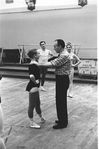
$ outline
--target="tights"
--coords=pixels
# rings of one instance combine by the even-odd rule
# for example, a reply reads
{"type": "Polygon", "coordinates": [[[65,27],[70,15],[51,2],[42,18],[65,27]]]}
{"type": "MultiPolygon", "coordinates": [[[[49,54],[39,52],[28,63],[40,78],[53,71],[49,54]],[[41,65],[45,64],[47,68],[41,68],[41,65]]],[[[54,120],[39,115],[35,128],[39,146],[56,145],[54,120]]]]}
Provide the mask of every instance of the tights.
{"type": "Polygon", "coordinates": [[[41,111],[40,104],[39,92],[37,91],[38,92],[35,92],[31,93],[33,92],[29,93],[29,101],[28,114],[29,118],[32,119],[33,117],[33,115],[34,107],[38,115],[41,115],[41,111]]]}

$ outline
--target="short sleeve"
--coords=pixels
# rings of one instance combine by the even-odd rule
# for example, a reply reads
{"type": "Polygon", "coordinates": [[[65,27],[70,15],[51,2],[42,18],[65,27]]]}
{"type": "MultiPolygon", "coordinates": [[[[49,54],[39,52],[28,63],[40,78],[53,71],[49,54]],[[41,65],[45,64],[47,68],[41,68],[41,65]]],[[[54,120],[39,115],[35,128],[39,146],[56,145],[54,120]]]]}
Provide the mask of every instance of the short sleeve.
{"type": "Polygon", "coordinates": [[[29,75],[32,74],[34,74],[35,70],[35,65],[29,65],[29,75]]]}

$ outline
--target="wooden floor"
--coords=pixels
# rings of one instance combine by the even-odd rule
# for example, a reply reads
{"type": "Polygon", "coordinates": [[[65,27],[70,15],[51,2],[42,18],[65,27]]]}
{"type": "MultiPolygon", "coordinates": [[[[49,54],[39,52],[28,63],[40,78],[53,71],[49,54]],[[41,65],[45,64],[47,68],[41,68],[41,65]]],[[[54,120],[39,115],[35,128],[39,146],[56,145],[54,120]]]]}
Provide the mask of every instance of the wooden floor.
{"type": "Polygon", "coordinates": [[[19,79],[3,78],[0,82],[0,92],[2,99],[2,106],[4,114],[4,139],[6,143],[6,148],[9,149],[98,149],[97,119],[97,85],[89,84],[74,84],[73,97],[74,98],[68,98],[68,106],[69,120],[69,124],[67,128],[58,130],[53,130],[52,126],[53,126],[56,119],[55,98],[55,82],[50,82],[46,81],[45,83],[45,87],[47,91],[48,92],[41,92],[40,90],[41,104],[42,111],[44,118],[45,116],[46,121],[44,124],[40,124],[40,120],[37,114],[35,112],[34,116],[35,122],[36,122],[41,125],[41,129],[33,129],[29,127],[29,120],[27,115],[28,101],[28,94],[25,90],[28,80],[24,79],[19,79]]]}

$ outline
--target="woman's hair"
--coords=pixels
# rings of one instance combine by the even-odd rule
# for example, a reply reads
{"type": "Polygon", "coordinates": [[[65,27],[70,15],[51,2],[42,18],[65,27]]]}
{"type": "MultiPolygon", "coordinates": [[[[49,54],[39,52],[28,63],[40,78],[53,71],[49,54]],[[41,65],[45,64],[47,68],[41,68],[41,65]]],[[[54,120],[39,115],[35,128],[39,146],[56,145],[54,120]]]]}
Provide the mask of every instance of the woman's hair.
{"type": "Polygon", "coordinates": [[[32,50],[28,51],[27,56],[28,54],[29,58],[34,58],[34,57],[37,53],[37,49],[30,49],[32,50]]]}
{"type": "Polygon", "coordinates": [[[46,44],[46,42],[44,41],[42,41],[39,43],[41,47],[42,44],[46,44]]]}
{"type": "Polygon", "coordinates": [[[69,42],[66,44],[66,48],[72,48],[72,46],[70,42],[69,42]]]}

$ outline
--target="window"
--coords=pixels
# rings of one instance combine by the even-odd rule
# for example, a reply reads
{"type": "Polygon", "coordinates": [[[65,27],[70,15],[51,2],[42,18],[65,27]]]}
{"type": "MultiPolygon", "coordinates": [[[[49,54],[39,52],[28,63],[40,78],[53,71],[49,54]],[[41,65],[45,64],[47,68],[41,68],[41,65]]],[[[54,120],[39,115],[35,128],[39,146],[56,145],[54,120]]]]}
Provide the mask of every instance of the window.
{"type": "Polygon", "coordinates": [[[8,3],[13,3],[13,0],[6,0],[6,3],[10,4],[8,3]]]}

